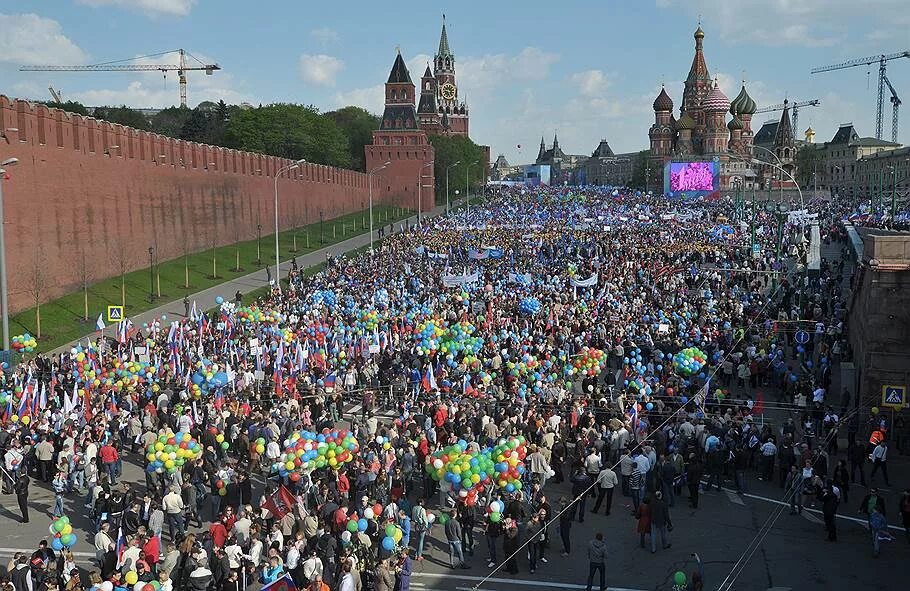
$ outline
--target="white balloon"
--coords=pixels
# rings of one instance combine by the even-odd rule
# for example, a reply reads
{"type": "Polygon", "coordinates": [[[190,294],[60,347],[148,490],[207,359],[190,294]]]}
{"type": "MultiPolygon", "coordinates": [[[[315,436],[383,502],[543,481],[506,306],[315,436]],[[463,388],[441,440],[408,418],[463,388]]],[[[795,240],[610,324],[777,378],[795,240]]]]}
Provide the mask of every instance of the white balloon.
{"type": "Polygon", "coordinates": [[[436,519],[436,515],[432,513],[428,513],[427,516],[427,521],[432,524],[435,520],[436,519]]]}
{"type": "Polygon", "coordinates": [[[144,581],[139,581],[133,586],[133,591],[142,591],[142,590],[147,583],[144,581]]]}
{"type": "Polygon", "coordinates": [[[101,583],[101,589],[104,591],[113,591],[113,584],[109,581],[105,581],[101,583]]]}
{"type": "Polygon", "coordinates": [[[372,519],[376,516],[372,508],[369,507],[364,510],[364,517],[367,519],[372,519]]]}

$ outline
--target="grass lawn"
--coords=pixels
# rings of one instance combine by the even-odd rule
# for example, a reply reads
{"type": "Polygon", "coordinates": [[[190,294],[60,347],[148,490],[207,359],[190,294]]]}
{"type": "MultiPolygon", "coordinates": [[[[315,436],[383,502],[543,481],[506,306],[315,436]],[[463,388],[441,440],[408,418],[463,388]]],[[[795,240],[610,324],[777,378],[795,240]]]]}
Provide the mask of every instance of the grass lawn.
{"type": "MultiPolygon", "coordinates": [[[[10,335],[14,336],[27,332],[38,338],[38,351],[48,351],[93,332],[98,313],[106,313],[106,306],[124,304],[126,316],[133,316],[148,310],[259,270],[266,265],[275,265],[274,235],[263,235],[261,241],[251,240],[191,254],[169,261],[160,261],[152,269],[144,268],[119,276],[89,285],[88,288],[40,305],[41,332],[38,337],[36,308],[27,309],[10,318],[10,335]],[[149,302],[150,284],[154,287],[155,302],[149,302]]],[[[325,221],[321,228],[324,243],[320,243],[320,222],[283,232],[279,236],[282,259],[303,255],[366,232],[363,224],[368,222],[368,213],[357,212],[325,221]]],[[[413,214],[410,210],[386,206],[374,206],[374,227],[403,219],[413,214]]]]}

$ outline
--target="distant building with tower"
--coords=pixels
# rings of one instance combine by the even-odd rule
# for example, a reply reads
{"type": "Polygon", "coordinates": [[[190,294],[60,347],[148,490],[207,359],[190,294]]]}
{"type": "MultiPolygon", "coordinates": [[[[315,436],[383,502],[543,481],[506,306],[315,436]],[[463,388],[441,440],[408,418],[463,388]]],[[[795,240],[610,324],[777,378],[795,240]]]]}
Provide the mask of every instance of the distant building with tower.
{"type": "Polygon", "coordinates": [[[469,114],[466,102],[460,94],[456,79],[455,66],[455,56],[450,49],[444,14],[438,49],[434,56],[432,72],[429,63],[421,79],[420,98],[417,109],[420,127],[431,135],[469,135],[469,114]]]}
{"type": "Polygon", "coordinates": [[[726,190],[736,186],[751,187],[755,181],[753,166],[745,161],[751,161],[753,134],[751,122],[757,106],[746,90],[745,81],[736,99],[730,101],[709,73],[704,53],[704,32],[700,25],[694,33],[695,53],[684,86],[678,120],[673,116],[674,104],[664,86],[652,104],[656,119],[649,130],[650,160],[648,167],[649,183],[652,187],[662,186],[664,166],[670,161],[692,161],[717,160],[720,165],[720,189],[726,190]],[[728,112],[732,118],[726,122],[728,112]]]}

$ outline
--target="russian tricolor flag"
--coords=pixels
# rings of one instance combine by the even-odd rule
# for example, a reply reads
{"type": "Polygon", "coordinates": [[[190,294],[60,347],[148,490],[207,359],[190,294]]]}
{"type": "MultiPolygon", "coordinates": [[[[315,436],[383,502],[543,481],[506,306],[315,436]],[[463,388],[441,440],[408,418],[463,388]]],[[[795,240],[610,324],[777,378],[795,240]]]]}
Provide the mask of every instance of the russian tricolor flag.
{"type": "Polygon", "coordinates": [[[427,364],[427,366],[422,379],[422,383],[424,390],[428,392],[432,390],[437,390],[438,388],[434,373],[431,364],[427,364]]]}

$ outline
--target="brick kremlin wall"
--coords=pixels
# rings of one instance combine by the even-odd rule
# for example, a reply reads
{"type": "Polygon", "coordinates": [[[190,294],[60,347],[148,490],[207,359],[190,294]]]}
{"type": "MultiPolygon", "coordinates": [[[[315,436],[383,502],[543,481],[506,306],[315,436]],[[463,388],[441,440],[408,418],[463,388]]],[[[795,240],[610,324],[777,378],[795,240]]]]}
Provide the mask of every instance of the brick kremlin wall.
{"type": "MultiPolygon", "coordinates": [[[[0,95],[0,160],[17,157],[19,164],[8,168],[3,190],[11,313],[33,305],[30,292],[37,259],[48,281],[44,301],[80,288],[83,251],[90,264],[92,282],[117,275],[122,262],[131,270],[148,266],[148,247],[156,248],[160,262],[179,257],[186,247],[190,252],[256,238],[258,223],[266,236],[274,226],[274,174],[290,160],[183,141],[53,109],[0,95]]],[[[283,230],[319,221],[321,211],[327,220],[365,207],[369,199],[367,174],[322,165],[306,164],[279,179],[280,223],[283,230]]],[[[392,167],[373,176],[374,202],[416,207],[414,183],[407,183],[392,167]]]]}

